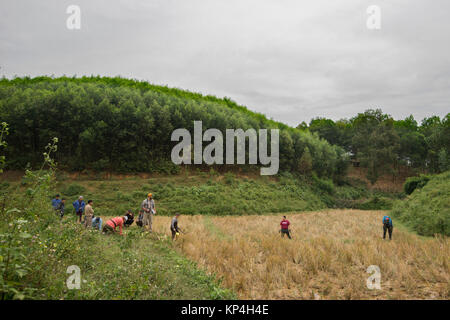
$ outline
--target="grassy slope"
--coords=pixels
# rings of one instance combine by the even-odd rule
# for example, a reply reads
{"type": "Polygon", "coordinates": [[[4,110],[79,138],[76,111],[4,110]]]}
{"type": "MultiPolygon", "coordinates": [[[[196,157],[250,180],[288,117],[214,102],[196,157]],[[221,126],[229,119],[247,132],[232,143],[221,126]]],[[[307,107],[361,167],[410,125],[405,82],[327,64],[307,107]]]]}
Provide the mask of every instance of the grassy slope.
{"type": "Polygon", "coordinates": [[[122,180],[100,181],[62,181],[58,184],[63,195],[73,201],[77,195],[68,196],[65,192],[69,191],[66,186],[79,185],[86,189],[82,194],[88,199],[93,199],[100,214],[109,216],[124,213],[128,208],[137,211],[141,203],[145,199],[148,192],[153,192],[157,205],[158,213],[163,215],[178,212],[185,214],[211,214],[220,215],[243,214],[258,214],[299,210],[315,210],[327,207],[319,197],[305,184],[295,184],[289,180],[287,184],[278,183],[275,179],[265,178],[238,178],[231,174],[221,175],[198,174],[200,175],[188,175],[172,176],[144,179],[133,177],[122,180]]]}
{"type": "MultiPolygon", "coordinates": [[[[398,194],[369,190],[362,183],[353,181],[352,185],[336,186],[329,181],[323,186],[323,180],[305,179],[299,180],[289,175],[285,176],[269,177],[250,173],[245,175],[228,173],[222,175],[215,172],[194,172],[186,171],[178,175],[156,175],[146,178],[133,175],[119,178],[104,179],[94,176],[88,177],[70,178],[65,174],[61,174],[57,186],[57,192],[67,199],[66,209],[71,213],[73,209],[71,204],[79,195],[83,195],[85,200],[92,199],[99,215],[112,216],[121,214],[130,209],[137,212],[141,203],[145,199],[148,192],[152,192],[156,201],[158,213],[162,215],[170,215],[176,212],[187,214],[236,215],[280,213],[298,211],[310,211],[331,208],[348,208],[372,210],[390,209],[391,200],[397,198],[398,194]]],[[[17,185],[18,181],[12,181],[11,186],[17,185]]],[[[23,188],[28,187],[22,179],[23,188]]]]}
{"type": "Polygon", "coordinates": [[[32,292],[25,295],[27,299],[189,299],[231,299],[235,297],[232,292],[223,288],[213,275],[208,275],[198,268],[196,264],[174,251],[171,242],[168,238],[155,235],[143,234],[136,229],[125,231],[126,236],[113,235],[106,236],[95,230],[87,230],[72,219],[65,217],[60,223],[58,219],[36,233],[29,231],[34,237],[22,240],[26,251],[22,252],[27,259],[27,267],[30,271],[20,280],[24,287],[35,288],[32,292]],[[66,272],[68,267],[74,265],[80,268],[82,281],[80,290],[67,290],[66,281],[69,276],[66,272]]]}
{"type": "MultiPolygon", "coordinates": [[[[72,231],[76,231],[79,236],[79,241],[69,244],[72,254],[63,259],[64,263],[58,263],[48,269],[53,271],[49,277],[42,277],[46,282],[45,298],[86,299],[210,299],[233,298],[231,291],[223,290],[213,277],[207,275],[196,267],[196,264],[178,254],[174,251],[168,238],[155,235],[142,234],[136,230],[125,230],[126,236],[105,236],[93,230],[85,230],[81,227],[70,222],[72,231]],[[66,276],[65,269],[69,263],[80,266],[82,277],[87,283],[81,283],[81,290],[67,290],[64,285],[66,276]]],[[[40,265],[45,268],[45,261],[40,265]]]]}
{"type": "Polygon", "coordinates": [[[426,186],[421,189],[417,189],[405,200],[396,202],[392,211],[392,215],[397,218],[419,234],[430,236],[438,233],[450,236],[450,170],[439,175],[435,176],[428,182],[426,186]]]}
{"type": "Polygon", "coordinates": [[[310,180],[299,180],[289,176],[271,177],[255,175],[246,176],[229,173],[222,175],[215,173],[191,173],[187,171],[181,175],[152,177],[147,179],[134,176],[119,180],[63,180],[58,183],[58,191],[73,202],[79,194],[83,194],[85,198],[94,200],[100,213],[104,215],[118,215],[129,209],[138,210],[141,203],[146,197],[148,192],[152,192],[157,203],[159,214],[165,215],[177,212],[185,214],[239,215],[277,213],[297,211],[307,211],[323,209],[330,207],[366,209],[389,209],[392,200],[396,195],[366,189],[365,187],[348,185],[338,187],[333,185],[329,180],[325,188],[320,181],[310,180]]]}

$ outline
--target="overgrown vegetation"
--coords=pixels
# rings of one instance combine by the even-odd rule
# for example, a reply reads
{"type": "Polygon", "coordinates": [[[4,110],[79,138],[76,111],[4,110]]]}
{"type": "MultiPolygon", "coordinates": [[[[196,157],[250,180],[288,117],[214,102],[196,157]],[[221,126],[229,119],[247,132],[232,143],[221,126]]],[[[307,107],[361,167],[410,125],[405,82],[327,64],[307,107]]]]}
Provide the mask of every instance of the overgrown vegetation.
{"type": "Polygon", "coordinates": [[[421,235],[430,236],[437,234],[450,235],[450,171],[438,175],[432,176],[426,185],[422,188],[417,188],[406,200],[396,202],[392,211],[392,215],[404,223],[409,227],[421,235]]]}
{"type": "MultiPolygon", "coordinates": [[[[214,275],[207,275],[192,262],[176,253],[168,237],[164,235],[149,236],[135,229],[127,231],[124,237],[103,235],[98,231],[91,229],[87,230],[70,218],[61,219],[50,209],[49,200],[54,191],[54,163],[51,156],[57,149],[55,138],[44,155],[44,164],[39,171],[26,170],[25,186],[19,183],[14,186],[2,184],[2,191],[6,192],[7,202],[3,202],[0,218],[0,299],[143,299],[232,299],[236,296],[231,291],[222,288],[214,275]],[[67,272],[69,266],[78,266],[81,273],[80,289],[69,289],[65,282],[69,276],[67,272]]],[[[76,186],[65,190],[80,189],[76,186]]]]}
{"type": "MultiPolygon", "coordinates": [[[[96,179],[92,180],[81,178],[77,180],[65,179],[57,182],[55,192],[68,199],[67,204],[67,214],[72,216],[72,203],[79,195],[83,195],[85,200],[92,199],[99,215],[112,216],[123,214],[128,209],[138,212],[141,202],[145,199],[148,192],[152,192],[156,201],[158,215],[170,215],[176,212],[191,215],[197,214],[206,215],[234,215],[263,214],[302,211],[311,211],[329,208],[348,208],[376,210],[390,209],[392,201],[402,195],[367,189],[353,181],[341,186],[336,185],[330,180],[318,178],[296,177],[289,173],[282,173],[279,177],[273,178],[257,176],[248,177],[228,172],[223,175],[216,172],[193,172],[187,171],[182,174],[175,176],[165,175],[146,179],[133,176],[123,179],[96,179]]],[[[10,184],[15,185],[17,181],[10,184]]]]}

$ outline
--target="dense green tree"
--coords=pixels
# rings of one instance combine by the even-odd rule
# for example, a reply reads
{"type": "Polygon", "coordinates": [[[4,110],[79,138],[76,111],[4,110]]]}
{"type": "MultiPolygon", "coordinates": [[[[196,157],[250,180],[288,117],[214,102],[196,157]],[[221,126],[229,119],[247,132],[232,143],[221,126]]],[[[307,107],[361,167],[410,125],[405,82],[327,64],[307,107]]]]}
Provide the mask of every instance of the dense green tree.
{"type": "MultiPolygon", "coordinates": [[[[312,119],[309,125],[302,124],[297,127],[304,131],[310,131],[332,144],[338,145],[348,152],[353,158],[361,161],[362,166],[367,168],[371,181],[375,182],[380,175],[391,172],[394,176],[399,172],[401,165],[422,171],[439,172],[447,170],[448,156],[450,152],[450,113],[442,119],[436,116],[425,118],[420,126],[411,114],[403,120],[395,120],[389,115],[383,113],[381,109],[370,109],[350,119],[342,119],[335,122],[331,119],[319,118],[312,119]]],[[[342,158],[342,154],[337,157],[342,158]]]]}
{"type": "Polygon", "coordinates": [[[203,123],[203,129],[217,128],[225,135],[225,129],[280,129],[280,169],[298,173],[297,160],[307,147],[311,155],[311,168],[319,175],[339,176],[347,163],[342,149],[327,142],[309,132],[289,127],[284,124],[267,119],[264,115],[252,112],[228,98],[221,99],[190,92],[123,78],[90,77],[74,78],[29,77],[0,80],[0,120],[8,123],[10,127],[9,146],[7,153],[7,167],[11,169],[23,168],[29,163],[32,167],[41,163],[42,151],[48,141],[55,136],[59,137],[59,148],[55,156],[61,168],[71,170],[91,169],[129,172],[148,171],[165,171],[173,166],[170,159],[171,150],[175,143],[171,141],[171,134],[175,128],[187,128],[193,135],[193,122],[200,119],[203,123]]]}

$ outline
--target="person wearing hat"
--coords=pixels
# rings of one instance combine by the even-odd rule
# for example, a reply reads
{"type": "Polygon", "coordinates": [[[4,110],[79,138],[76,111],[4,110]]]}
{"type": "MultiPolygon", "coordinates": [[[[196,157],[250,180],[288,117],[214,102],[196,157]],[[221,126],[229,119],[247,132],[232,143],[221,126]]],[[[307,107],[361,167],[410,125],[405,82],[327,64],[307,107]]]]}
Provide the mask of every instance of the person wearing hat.
{"type": "Polygon", "coordinates": [[[389,240],[392,240],[393,227],[392,218],[388,216],[384,216],[382,221],[383,223],[383,239],[387,238],[386,237],[386,233],[388,230],[389,236],[389,240]]]}
{"type": "Polygon", "coordinates": [[[75,210],[76,214],[78,216],[78,220],[81,224],[81,219],[84,212],[85,207],[85,203],[83,200],[83,196],[79,196],[78,201],[77,199],[74,203],[73,201],[73,206],[75,210]]]}
{"type": "Polygon", "coordinates": [[[103,228],[102,232],[106,234],[109,232],[114,233],[116,233],[116,228],[119,227],[119,232],[121,236],[122,234],[122,229],[124,224],[127,220],[128,219],[127,216],[122,216],[124,217],[116,217],[111,219],[106,222],[103,228]]]}
{"type": "Polygon", "coordinates": [[[146,228],[147,224],[149,227],[149,232],[152,232],[152,228],[153,216],[156,212],[155,203],[152,197],[152,193],[148,193],[147,198],[142,202],[141,207],[141,208],[144,212],[143,223],[143,227],[146,228]]]}

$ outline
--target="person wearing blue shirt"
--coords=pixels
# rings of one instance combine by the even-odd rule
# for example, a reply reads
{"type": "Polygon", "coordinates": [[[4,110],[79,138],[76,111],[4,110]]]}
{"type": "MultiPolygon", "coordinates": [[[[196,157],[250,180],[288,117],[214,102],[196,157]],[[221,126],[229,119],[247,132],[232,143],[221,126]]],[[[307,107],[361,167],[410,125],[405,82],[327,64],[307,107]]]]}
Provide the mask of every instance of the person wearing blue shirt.
{"type": "Polygon", "coordinates": [[[92,227],[95,229],[101,230],[102,226],[102,219],[99,217],[93,217],[92,222],[92,227]]]}
{"type": "Polygon", "coordinates": [[[59,204],[55,209],[56,212],[60,217],[62,219],[64,215],[65,207],[65,200],[67,199],[63,198],[62,198],[61,202],[59,204]]]}
{"type": "Polygon", "coordinates": [[[384,216],[383,219],[383,239],[387,238],[386,237],[386,231],[390,232],[389,233],[389,240],[393,239],[392,238],[393,226],[392,219],[388,216],[384,216]]]}
{"type": "Polygon", "coordinates": [[[54,210],[57,210],[61,202],[60,196],[58,193],[53,200],[52,198],[51,204],[52,202],[52,206],[54,210]]]}
{"type": "Polygon", "coordinates": [[[73,201],[73,206],[75,210],[75,212],[78,217],[78,220],[81,224],[81,219],[84,212],[85,207],[85,203],[83,200],[83,196],[79,196],[78,201],[77,199],[74,203],[73,201]]]}

